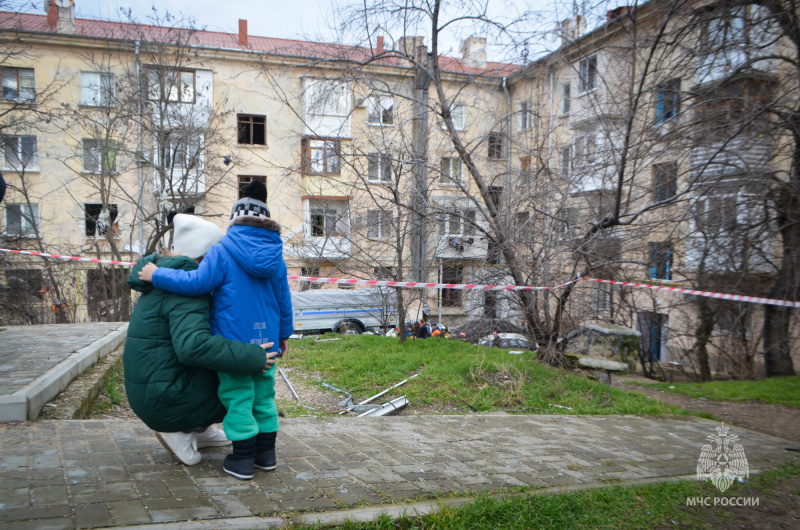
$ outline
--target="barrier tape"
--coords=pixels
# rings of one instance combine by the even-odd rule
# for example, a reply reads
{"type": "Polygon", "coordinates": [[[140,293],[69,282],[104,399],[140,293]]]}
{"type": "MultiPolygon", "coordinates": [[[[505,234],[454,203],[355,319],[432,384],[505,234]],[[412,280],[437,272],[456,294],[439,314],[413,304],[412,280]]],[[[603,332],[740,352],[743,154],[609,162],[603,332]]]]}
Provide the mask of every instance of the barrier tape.
{"type": "MultiPolygon", "coordinates": [[[[442,289],[502,291],[520,291],[553,290],[559,289],[582,280],[621,286],[680,293],[689,295],[743,302],[796,308],[800,308],[800,302],[741,295],[702,291],[692,289],[618,281],[584,277],[580,277],[559,285],[546,287],[535,286],[493,285],[465,284],[451,284],[389,281],[327,278],[320,277],[288,276],[288,280],[318,283],[327,283],[351,285],[365,285],[375,287],[421,288],[442,289]]],[[[26,251],[13,250],[0,248],[0,252],[4,252],[85,262],[98,263],[131,267],[135,262],[127,262],[51,254],[26,251]]]]}
{"type": "Polygon", "coordinates": [[[782,300],[751,296],[711,292],[675,287],[653,285],[591,278],[581,278],[584,280],[615,285],[673,292],[697,296],[735,301],[796,308],[800,307],[800,302],[782,300]]]}

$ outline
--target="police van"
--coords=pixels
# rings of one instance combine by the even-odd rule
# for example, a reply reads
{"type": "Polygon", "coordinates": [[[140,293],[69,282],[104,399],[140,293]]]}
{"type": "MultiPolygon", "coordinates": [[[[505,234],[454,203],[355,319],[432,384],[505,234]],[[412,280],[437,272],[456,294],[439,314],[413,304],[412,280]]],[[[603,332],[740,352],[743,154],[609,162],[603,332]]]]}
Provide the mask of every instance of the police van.
{"type": "Polygon", "coordinates": [[[293,329],[295,334],[321,333],[331,331],[338,333],[351,333],[360,334],[366,331],[375,332],[394,327],[396,319],[395,294],[393,290],[377,288],[367,289],[323,289],[292,292],[293,329]]]}

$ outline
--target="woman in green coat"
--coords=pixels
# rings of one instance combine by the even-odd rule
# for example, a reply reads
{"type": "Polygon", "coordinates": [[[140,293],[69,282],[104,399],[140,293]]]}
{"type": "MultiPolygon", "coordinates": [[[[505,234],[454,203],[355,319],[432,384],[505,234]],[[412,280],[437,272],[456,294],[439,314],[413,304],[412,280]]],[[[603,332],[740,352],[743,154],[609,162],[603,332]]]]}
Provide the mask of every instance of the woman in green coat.
{"type": "Polygon", "coordinates": [[[248,375],[259,374],[276,362],[272,358],[278,352],[264,353],[271,343],[261,346],[235,341],[212,335],[209,326],[211,296],[187,297],[155,289],[152,284],[138,280],[138,272],[148,263],[156,263],[160,267],[192,271],[198,267],[197,259],[221,239],[223,233],[214,225],[195,216],[176,216],[174,236],[173,255],[152,254],[140,260],[133,269],[128,279],[129,288],[142,293],[134,309],[129,326],[123,356],[126,392],[131,408],[146,425],[157,432],[157,436],[173,458],[189,466],[200,462],[199,448],[230,443],[221,432],[207,427],[222,420],[227,412],[217,396],[219,381],[216,371],[248,375]]]}

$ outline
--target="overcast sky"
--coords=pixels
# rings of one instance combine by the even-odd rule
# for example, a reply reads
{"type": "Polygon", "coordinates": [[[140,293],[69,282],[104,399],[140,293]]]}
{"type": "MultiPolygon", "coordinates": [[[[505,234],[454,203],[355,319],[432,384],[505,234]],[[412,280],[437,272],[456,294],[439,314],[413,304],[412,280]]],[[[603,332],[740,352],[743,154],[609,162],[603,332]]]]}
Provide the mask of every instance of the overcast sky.
{"type": "MultiPolygon", "coordinates": [[[[128,0],[76,0],[77,17],[117,20],[121,19],[120,8],[132,7],[134,16],[141,22],[145,22],[155,4],[161,14],[166,10],[175,15],[182,14],[194,17],[199,28],[230,33],[237,33],[239,18],[248,20],[248,32],[252,35],[330,42],[338,40],[335,31],[337,5],[352,4],[352,0],[269,0],[265,1],[243,0],[159,0],[155,2],[128,0]]],[[[553,32],[555,21],[571,16],[573,2],[546,0],[489,0],[489,16],[499,19],[513,17],[527,10],[536,12],[526,26],[530,40],[529,47],[533,56],[541,46],[552,49],[556,40],[551,36],[549,41],[541,37],[544,32],[553,32]]],[[[459,40],[473,33],[481,34],[468,26],[462,27],[445,35],[443,53],[457,56],[459,40]]],[[[585,8],[600,13],[618,4],[629,3],[618,0],[579,0],[579,4],[590,6],[585,8]]],[[[489,47],[489,60],[519,59],[519,50],[508,50],[489,47]]],[[[32,0],[28,7],[36,12],[43,13],[42,0],[32,0]]],[[[15,3],[14,0],[0,0],[0,4],[15,3]]],[[[484,34],[491,46],[493,36],[484,34]]],[[[451,1],[450,5],[458,5],[459,1],[451,1]]]]}

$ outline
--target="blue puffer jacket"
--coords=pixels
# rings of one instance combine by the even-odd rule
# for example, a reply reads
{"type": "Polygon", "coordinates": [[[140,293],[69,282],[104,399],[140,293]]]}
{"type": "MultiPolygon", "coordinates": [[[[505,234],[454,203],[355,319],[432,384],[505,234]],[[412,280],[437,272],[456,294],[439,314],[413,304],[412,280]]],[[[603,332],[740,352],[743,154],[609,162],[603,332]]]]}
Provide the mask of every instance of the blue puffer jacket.
{"type": "Polygon", "coordinates": [[[195,296],[213,292],[210,324],[213,334],[253,344],[261,344],[286,339],[292,334],[292,318],[291,299],[287,277],[287,270],[283,257],[283,245],[279,233],[281,225],[270,219],[251,217],[236,218],[220,243],[212,247],[201,262],[197,270],[188,272],[158,267],[151,278],[155,288],[188,296],[195,296]]]}

